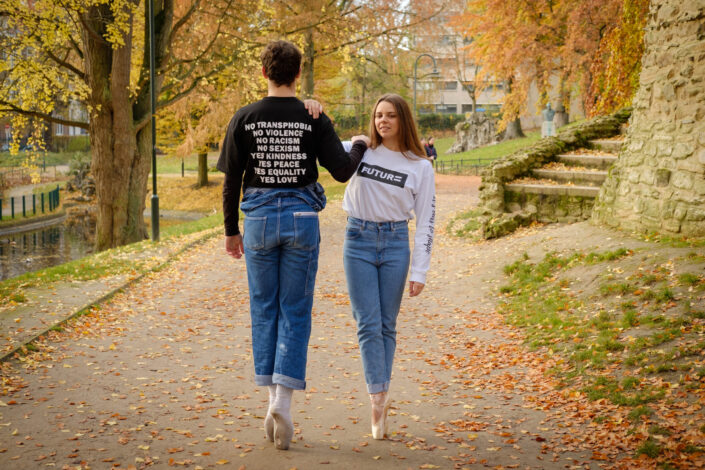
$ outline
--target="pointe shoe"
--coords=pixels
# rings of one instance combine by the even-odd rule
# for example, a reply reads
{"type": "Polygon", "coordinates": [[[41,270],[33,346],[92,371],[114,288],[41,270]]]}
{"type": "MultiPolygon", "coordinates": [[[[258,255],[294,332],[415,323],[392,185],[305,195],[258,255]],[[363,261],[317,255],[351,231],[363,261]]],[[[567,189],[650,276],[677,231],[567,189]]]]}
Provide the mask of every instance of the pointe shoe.
{"type": "Polygon", "coordinates": [[[387,413],[391,403],[391,399],[387,391],[383,403],[372,403],[372,416],[371,425],[372,435],[374,439],[379,440],[385,439],[388,433],[387,413]],[[375,415],[380,417],[375,421],[375,415]],[[380,411],[379,408],[383,408],[380,411]]]}
{"type": "Polygon", "coordinates": [[[264,423],[265,434],[267,439],[271,442],[274,442],[274,420],[271,414],[271,413],[268,412],[265,418],[264,423]]]}
{"type": "Polygon", "coordinates": [[[273,440],[275,444],[275,448],[282,450],[288,450],[293,436],[294,430],[293,423],[289,417],[274,408],[271,413],[273,420],[273,440]]]}

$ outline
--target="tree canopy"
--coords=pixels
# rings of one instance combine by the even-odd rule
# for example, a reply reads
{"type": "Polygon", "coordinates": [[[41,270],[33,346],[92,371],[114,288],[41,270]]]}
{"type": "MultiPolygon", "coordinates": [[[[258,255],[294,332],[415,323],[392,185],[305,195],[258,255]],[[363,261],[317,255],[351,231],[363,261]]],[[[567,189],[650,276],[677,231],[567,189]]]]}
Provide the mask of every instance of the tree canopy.
{"type": "Polygon", "coordinates": [[[639,48],[643,40],[643,28],[648,0],[469,0],[463,13],[451,20],[458,32],[471,39],[470,54],[481,65],[480,74],[498,79],[511,80],[512,86],[506,96],[503,108],[503,123],[513,120],[525,111],[530,86],[536,85],[544,103],[557,82],[560,103],[569,109],[571,93],[578,94],[587,112],[609,112],[628,103],[636,90],[634,70],[638,77],[639,48]],[[618,89],[621,97],[616,100],[602,96],[618,89]]]}

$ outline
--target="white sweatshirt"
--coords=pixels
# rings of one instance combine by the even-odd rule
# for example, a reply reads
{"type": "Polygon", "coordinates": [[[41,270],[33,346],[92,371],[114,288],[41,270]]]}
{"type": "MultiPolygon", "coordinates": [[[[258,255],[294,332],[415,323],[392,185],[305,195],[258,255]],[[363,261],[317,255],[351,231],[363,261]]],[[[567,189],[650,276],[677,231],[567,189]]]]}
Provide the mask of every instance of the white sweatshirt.
{"type": "Polygon", "coordinates": [[[427,272],[429,268],[434,233],[435,211],[435,187],[433,166],[429,160],[412,157],[408,158],[400,152],[392,151],[381,145],[374,149],[368,149],[364,155],[356,173],[352,177],[345,191],[343,202],[343,208],[350,216],[367,221],[382,222],[410,220],[416,215],[417,219],[409,280],[425,284],[427,272]]]}

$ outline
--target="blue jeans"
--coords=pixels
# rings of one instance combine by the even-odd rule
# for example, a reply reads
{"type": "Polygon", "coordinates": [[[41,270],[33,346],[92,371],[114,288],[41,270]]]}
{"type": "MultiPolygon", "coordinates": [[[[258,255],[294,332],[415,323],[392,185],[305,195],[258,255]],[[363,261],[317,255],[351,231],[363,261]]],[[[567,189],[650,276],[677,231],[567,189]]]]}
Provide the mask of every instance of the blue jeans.
{"type": "Polygon", "coordinates": [[[344,266],[353,314],[358,326],[357,331],[358,339],[368,391],[370,393],[378,393],[389,390],[396,343],[396,322],[405,286],[409,265],[410,256],[408,226],[406,221],[377,223],[348,217],[348,221],[343,250],[344,266]]]}
{"type": "Polygon", "coordinates": [[[306,385],[305,378],[308,345],[311,329],[311,316],[315,278],[317,272],[320,237],[318,215],[304,195],[293,190],[256,192],[245,195],[241,207],[246,214],[243,239],[250,295],[250,311],[252,323],[252,345],[255,369],[255,383],[262,386],[280,384],[296,390],[304,390],[306,385]]]}

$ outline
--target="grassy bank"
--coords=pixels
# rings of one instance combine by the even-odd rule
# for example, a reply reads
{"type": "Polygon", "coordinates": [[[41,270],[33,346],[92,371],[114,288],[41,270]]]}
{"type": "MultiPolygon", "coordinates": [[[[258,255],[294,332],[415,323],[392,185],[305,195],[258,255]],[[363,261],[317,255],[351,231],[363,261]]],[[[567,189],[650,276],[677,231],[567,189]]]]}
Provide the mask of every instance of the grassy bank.
{"type": "Polygon", "coordinates": [[[527,132],[526,137],[498,143],[459,153],[451,154],[446,153],[455,141],[455,136],[436,139],[435,144],[438,154],[439,160],[479,159],[486,160],[493,160],[510,154],[520,149],[531,145],[540,139],[540,132],[527,132]]]}
{"type": "Polygon", "coordinates": [[[158,264],[155,257],[150,255],[165,249],[174,252],[200,236],[193,236],[203,231],[202,237],[220,233],[216,230],[210,234],[206,231],[222,226],[223,222],[222,214],[215,214],[198,220],[164,228],[161,232],[160,241],[155,243],[148,240],[104,251],[60,265],[28,273],[0,282],[0,307],[6,306],[26,301],[26,290],[61,281],[84,281],[122,274],[133,277],[154,269],[158,264]]]}
{"type": "MultiPolygon", "coordinates": [[[[584,395],[591,402],[603,401],[612,405],[594,417],[596,423],[624,421],[639,444],[635,453],[659,459],[666,468],[680,458],[671,452],[675,448],[686,449],[690,453],[705,452],[686,434],[677,435],[681,422],[668,416],[703,392],[705,375],[702,353],[705,349],[705,258],[697,241],[679,249],[666,242],[643,251],[624,249],[599,253],[550,254],[540,260],[530,260],[527,256],[504,268],[509,282],[499,289],[503,299],[499,309],[511,324],[521,328],[530,347],[543,349],[553,360],[552,374],[563,389],[584,395]]],[[[705,432],[705,422],[700,424],[700,433],[705,432]]]]}

